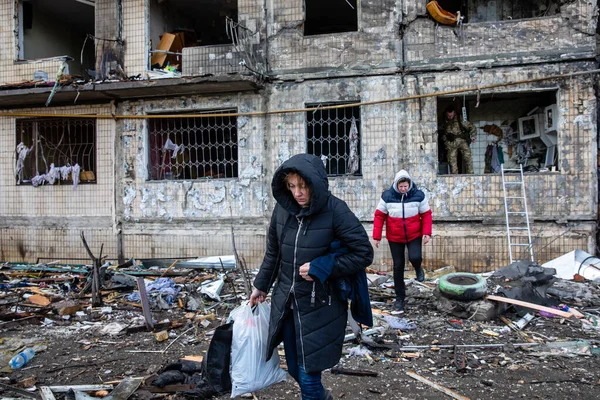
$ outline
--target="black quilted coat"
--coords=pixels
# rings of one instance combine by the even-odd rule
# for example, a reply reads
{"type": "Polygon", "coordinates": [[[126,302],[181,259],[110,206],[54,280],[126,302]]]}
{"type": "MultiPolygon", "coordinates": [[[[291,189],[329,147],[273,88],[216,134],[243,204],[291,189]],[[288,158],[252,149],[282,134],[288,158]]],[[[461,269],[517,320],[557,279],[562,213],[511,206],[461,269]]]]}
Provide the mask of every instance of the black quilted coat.
{"type": "Polygon", "coordinates": [[[266,254],[254,283],[257,289],[267,292],[273,287],[269,335],[268,358],[282,339],[282,319],[288,311],[293,313],[296,331],[297,352],[299,361],[308,373],[315,373],[333,367],[340,360],[347,319],[348,303],[338,297],[335,278],[352,275],[370,265],[373,259],[373,249],[364,228],[345,203],[329,192],[326,172],[321,160],[314,155],[299,154],[286,161],[276,172],[272,182],[273,195],[277,203],[273,212],[269,228],[266,254]],[[322,283],[315,279],[313,283],[305,280],[299,275],[299,267],[315,258],[328,254],[330,242],[339,239],[350,252],[336,256],[330,277],[322,283]],[[309,207],[301,208],[287,188],[284,179],[289,172],[295,172],[302,176],[312,191],[309,207]]]}

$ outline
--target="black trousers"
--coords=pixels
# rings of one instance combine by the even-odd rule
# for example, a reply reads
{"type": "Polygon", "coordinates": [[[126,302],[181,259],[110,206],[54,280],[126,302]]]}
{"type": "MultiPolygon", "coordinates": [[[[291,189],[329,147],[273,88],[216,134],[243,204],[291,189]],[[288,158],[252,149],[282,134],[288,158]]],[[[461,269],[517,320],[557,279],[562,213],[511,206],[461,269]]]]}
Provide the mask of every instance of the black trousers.
{"type": "Polygon", "coordinates": [[[418,238],[405,244],[406,243],[392,242],[388,242],[389,244],[393,261],[393,271],[395,291],[397,299],[404,300],[406,291],[404,281],[405,252],[405,248],[408,248],[408,257],[410,262],[416,271],[421,270],[422,258],[422,238],[418,236],[418,238]]]}

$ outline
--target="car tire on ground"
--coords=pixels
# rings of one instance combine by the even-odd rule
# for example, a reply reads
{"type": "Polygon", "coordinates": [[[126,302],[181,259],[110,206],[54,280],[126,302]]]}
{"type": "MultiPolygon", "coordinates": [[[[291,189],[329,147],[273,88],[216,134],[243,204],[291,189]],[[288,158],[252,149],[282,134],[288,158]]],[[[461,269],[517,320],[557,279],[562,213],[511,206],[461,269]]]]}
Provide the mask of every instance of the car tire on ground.
{"type": "Polygon", "coordinates": [[[478,275],[470,273],[459,272],[457,273],[450,273],[439,278],[438,285],[440,293],[449,298],[468,301],[480,299],[487,293],[487,283],[486,279],[478,275]]]}

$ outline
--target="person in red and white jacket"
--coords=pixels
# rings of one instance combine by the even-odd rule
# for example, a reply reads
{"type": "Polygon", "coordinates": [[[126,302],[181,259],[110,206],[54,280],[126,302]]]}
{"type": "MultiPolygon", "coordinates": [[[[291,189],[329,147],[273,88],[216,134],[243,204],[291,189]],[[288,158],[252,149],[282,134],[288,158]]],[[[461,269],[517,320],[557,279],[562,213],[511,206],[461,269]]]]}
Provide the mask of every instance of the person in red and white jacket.
{"type": "Polygon", "coordinates": [[[393,262],[393,271],[396,296],[394,307],[397,311],[404,311],[405,287],[404,280],[405,248],[408,248],[408,257],[410,262],[415,269],[417,280],[421,283],[425,277],[421,266],[422,260],[422,244],[426,244],[431,240],[432,226],[432,213],[426,195],[415,185],[407,171],[401,170],[396,174],[392,186],[383,192],[374,216],[373,240],[378,248],[382,238],[383,225],[386,225],[386,235],[391,251],[393,262]]]}

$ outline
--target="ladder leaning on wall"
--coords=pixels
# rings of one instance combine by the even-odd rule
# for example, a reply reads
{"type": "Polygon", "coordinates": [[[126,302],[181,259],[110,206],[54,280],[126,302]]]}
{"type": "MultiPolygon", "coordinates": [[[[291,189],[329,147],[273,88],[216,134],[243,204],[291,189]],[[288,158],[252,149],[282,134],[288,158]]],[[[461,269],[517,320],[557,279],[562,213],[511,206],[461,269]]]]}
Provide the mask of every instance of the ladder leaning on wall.
{"type": "Polygon", "coordinates": [[[534,259],[526,195],[524,180],[523,167],[520,163],[518,169],[505,169],[503,164],[501,164],[501,169],[507,234],[510,262],[514,263],[514,258],[519,258],[512,256],[516,253],[520,256],[524,251],[528,250],[532,263],[534,259]],[[527,243],[524,242],[525,237],[522,235],[517,235],[517,231],[526,231],[527,235],[527,243]],[[509,171],[509,175],[504,173],[509,171]]]}

